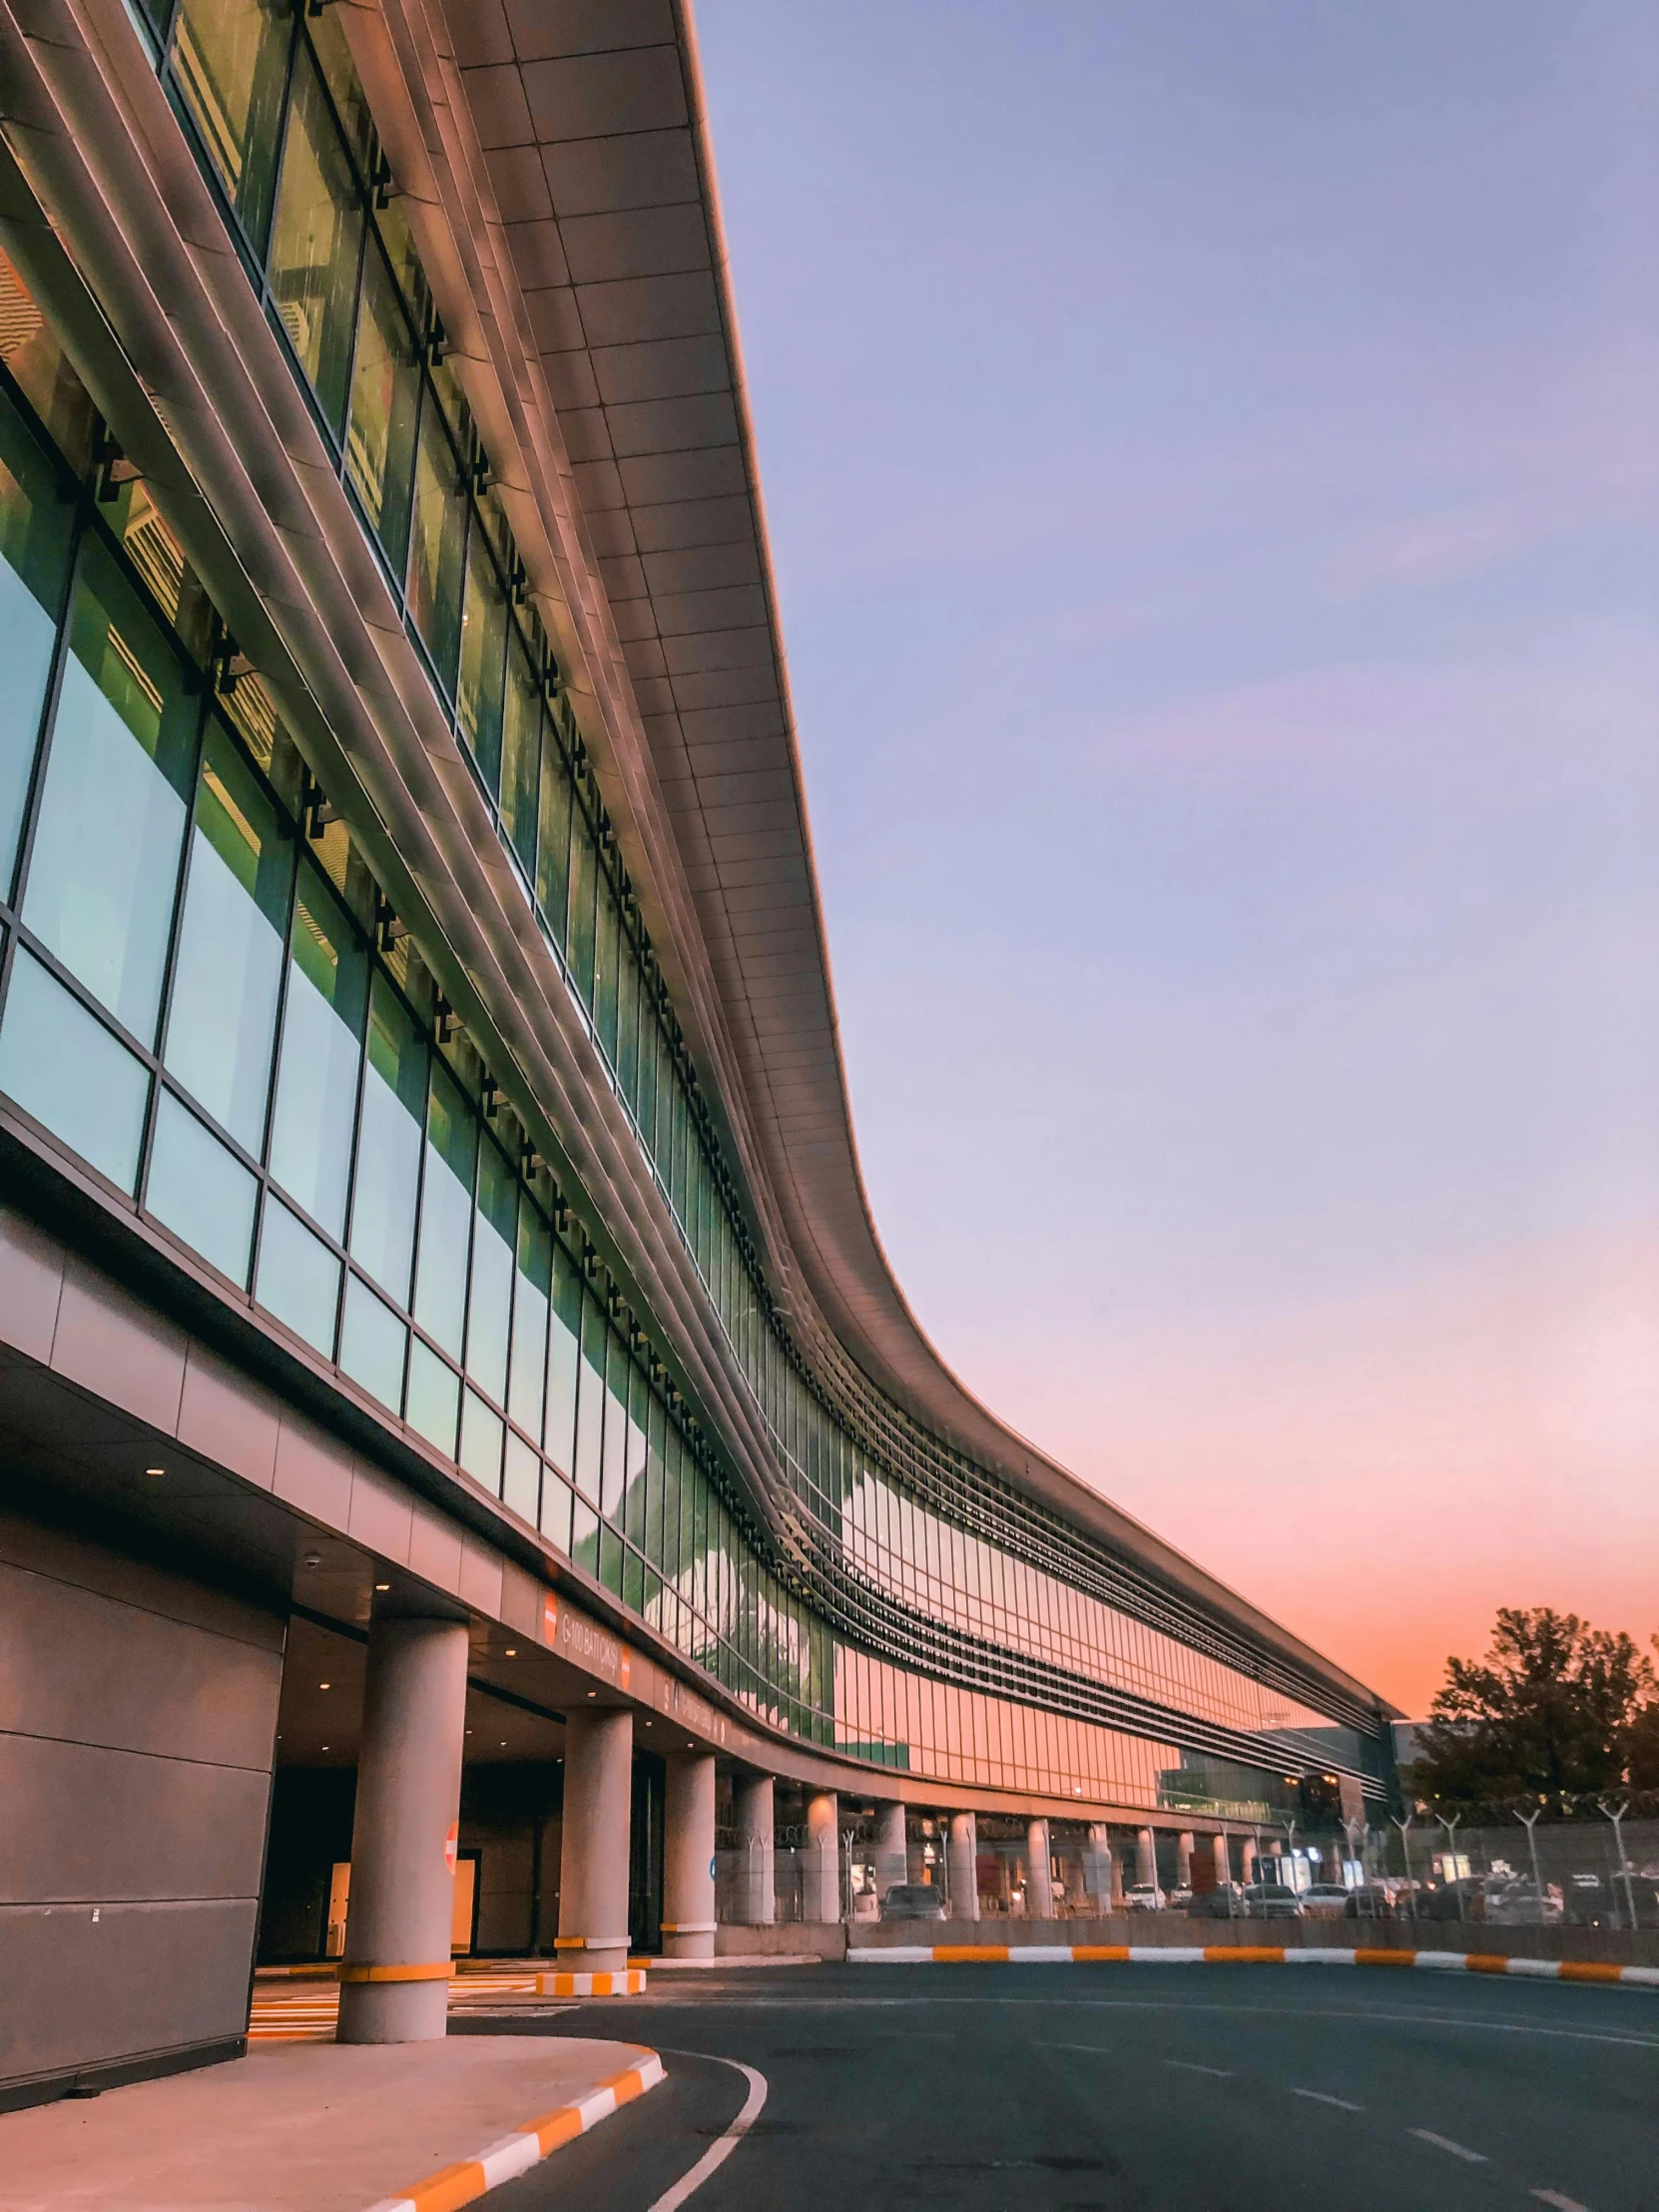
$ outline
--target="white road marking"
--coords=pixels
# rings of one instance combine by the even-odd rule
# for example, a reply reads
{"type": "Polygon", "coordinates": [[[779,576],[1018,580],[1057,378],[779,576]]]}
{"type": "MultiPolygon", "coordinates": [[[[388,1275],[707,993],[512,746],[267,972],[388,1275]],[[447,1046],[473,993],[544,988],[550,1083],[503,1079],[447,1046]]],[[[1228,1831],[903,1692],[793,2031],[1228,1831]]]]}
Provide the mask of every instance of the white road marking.
{"type": "Polygon", "coordinates": [[[1554,2208],[1554,2212],[1587,2212],[1587,2208],[1561,2193],[1547,2190],[1535,2190],[1530,2193],[1534,2200],[1554,2208]]]}
{"type": "Polygon", "coordinates": [[[750,2086],[749,2094],[741,2111],[723,2134],[684,2176],[653,2203],[648,2212],[676,2212],[720,2167],[752,2128],[767,2100],[768,2086],[766,2078],[756,2070],[736,2060],[721,2058],[714,2061],[732,2066],[745,2076],[750,2086]]]}
{"type": "Polygon", "coordinates": [[[1354,2113],[1363,2112],[1365,2108],[1359,2104],[1331,2094],[1313,2091],[1305,2088],[1293,2087],[1292,2092],[1296,2096],[1354,2113]]]}
{"type": "Polygon", "coordinates": [[[1216,2078],[1233,2078],[1230,2071],[1195,2063],[1169,2059],[1165,2059],[1166,2066],[1216,2078]]]}
{"type": "Polygon", "coordinates": [[[1487,2156],[1431,2131],[1419,2128],[1413,2128],[1406,2131],[1416,2138],[1470,2163],[1488,2163],[1487,2156]]]}

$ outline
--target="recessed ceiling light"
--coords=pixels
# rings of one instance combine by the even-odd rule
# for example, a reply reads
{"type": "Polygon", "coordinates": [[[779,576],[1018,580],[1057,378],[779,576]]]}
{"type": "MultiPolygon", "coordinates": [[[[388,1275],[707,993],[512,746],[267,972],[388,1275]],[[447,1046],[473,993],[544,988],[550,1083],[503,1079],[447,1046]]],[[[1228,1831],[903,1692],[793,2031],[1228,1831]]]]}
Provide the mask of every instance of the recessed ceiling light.
{"type": "Polygon", "coordinates": [[[319,1690],[326,1691],[331,1687],[329,1682],[324,1681],[319,1683],[319,1690]]]}
{"type": "Polygon", "coordinates": [[[158,1478],[165,1474],[165,1469],[160,1466],[150,1466],[144,1470],[147,1476],[158,1478]]]}
{"type": "Polygon", "coordinates": [[[324,1745],[320,1747],[322,1752],[326,1753],[330,1750],[330,1746],[324,1745]]]}
{"type": "Polygon", "coordinates": [[[511,1658],[517,1656],[517,1647],[506,1647],[504,1653],[504,1657],[511,1658]]]}
{"type": "Polygon", "coordinates": [[[590,1699],[596,1698],[597,1693],[591,1690],[587,1693],[587,1697],[590,1699]]]}
{"type": "Polygon", "coordinates": [[[499,1748],[506,1748],[507,1742],[506,1738],[499,1741],[499,1748]]]}
{"type": "Polygon", "coordinates": [[[389,1583],[385,1582],[377,1582],[373,1587],[376,1592],[388,1592],[390,1587],[389,1583]]]}

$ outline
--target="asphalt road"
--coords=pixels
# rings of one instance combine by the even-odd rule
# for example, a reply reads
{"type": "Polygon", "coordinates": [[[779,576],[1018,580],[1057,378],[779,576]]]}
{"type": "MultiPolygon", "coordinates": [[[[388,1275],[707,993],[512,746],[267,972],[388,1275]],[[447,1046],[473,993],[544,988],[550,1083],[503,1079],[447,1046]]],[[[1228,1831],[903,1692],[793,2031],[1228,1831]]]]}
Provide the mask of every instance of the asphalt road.
{"type": "MultiPolygon", "coordinates": [[[[546,2033],[618,2036],[662,2051],[668,2082],[490,2199],[491,2212],[648,2212],[719,2140],[752,2092],[736,2061],[765,2077],[767,2100],[751,2131],[688,2201],[699,2212],[873,2212],[946,2206],[953,2212],[1281,2212],[1306,2206],[1341,2212],[1465,2212],[1465,2208],[1554,2206],[1556,2212],[1659,2212],[1659,1993],[1302,1967],[823,1967],[659,1976],[645,1999],[585,2003],[540,2019],[546,2033]]],[[[452,2020],[451,2032],[527,2031],[526,2011],[507,2007],[452,2020]]]]}

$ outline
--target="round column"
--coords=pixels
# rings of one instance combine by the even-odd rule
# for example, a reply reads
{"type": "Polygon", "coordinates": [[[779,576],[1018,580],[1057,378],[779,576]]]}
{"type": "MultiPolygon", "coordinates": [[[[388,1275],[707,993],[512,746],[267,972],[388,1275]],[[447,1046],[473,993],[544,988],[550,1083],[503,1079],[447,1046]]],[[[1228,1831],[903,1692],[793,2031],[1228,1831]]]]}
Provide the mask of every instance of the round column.
{"type": "Polygon", "coordinates": [[[1191,1869],[1194,1846],[1194,1838],[1192,1832],[1182,1832],[1177,1839],[1176,1866],[1176,1888],[1191,1890],[1191,1869]]]}
{"type": "Polygon", "coordinates": [[[706,1958],[715,1956],[715,1890],[716,1776],[714,1754],[682,1753],[669,1756],[666,1762],[665,1819],[664,1916],[662,1927],[666,1957],[706,1958]]]}
{"type": "Polygon", "coordinates": [[[807,1842],[804,1875],[804,1920],[816,1925],[834,1925],[842,1919],[840,1891],[838,1800],[834,1792],[820,1792],[810,1798],[807,1805],[807,1842]]]}
{"type": "Polygon", "coordinates": [[[771,1926],[776,1919],[774,1815],[774,1779],[769,1775],[738,1775],[734,1792],[740,1873],[737,1889],[742,1903],[742,1919],[745,1925],[771,1926]]]}
{"type": "Polygon", "coordinates": [[[1137,1885],[1157,1887],[1158,1881],[1154,1832],[1148,1827],[1137,1831],[1137,1885]]]}
{"type": "Polygon", "coordinates": [[[1112,1913],[1121,1915],[1126,1909],[1125,1904],[1122,1855],[1114,1849],[1109,1855],[1110,1873],[1110,1890],[1109,1905],[1112,1913]]]}
{"type": "Polygon", "coordinates": [[[1243,1885],[1248,1886],[1254,1885],[1258,1879],[1258,1848],[1254,1838],[1243,1838],[1241,1842],[1241,1877],[1243,1885]]]}
{"type": "Polygon", "coordinates": [[[1054,1919],[1049,1828],[1047,1819],[1033,1819],[1028,1823],[1027,1850],[1026,1914],[1028,1918],[1054,1919]]]}
{"type": "Polygon", "coordinates": [[[375,1620],[370,1628],[352,1838],[350,1892],[336,2035],[345,2043],[393,2043],[445,2036],[468,1652],[466,1625],[449,1620],[375,1620]]]}
{"type": "Polygon", "coordinates": [[[950,1814],[947,1843],[950,1908],[951,1919],[973,1921],[980,1919],[976,1817],[972,1811],[950,1814]]]}
{"type": "Polygon", "coordinates": [[[1228,1840],[1225,1834],[1218,1833],[1212,1840],[1216,1887],[1224,1889],[1231,1881],[1231,1872],[1228,1840]]]}
{"type": "Polygon", "coordinates": [[[560,1926],[555,1945],[562,1965],[577,1971],[623,1971],[628,1962],[633,1725],[630,1710],[573,1711],[567,1719],[561,1847],[560,1926]]]}
{"type": "Polygon", "coordinates": [[[908,1882],[906,1807],[901,1803],[886,1802],[877,1805],[874,1856],[876,1896],[883,1898],[891,1887],[908,1882]]]}
{"type": "Polygon", "coordinates": [[[1098,1823],[1088,1826],[1085,1853],[1085,1890],[1097,1914],[1105,1914],[1110,1908],[1112,1876],[1109,1827],[1098,1823]]]}

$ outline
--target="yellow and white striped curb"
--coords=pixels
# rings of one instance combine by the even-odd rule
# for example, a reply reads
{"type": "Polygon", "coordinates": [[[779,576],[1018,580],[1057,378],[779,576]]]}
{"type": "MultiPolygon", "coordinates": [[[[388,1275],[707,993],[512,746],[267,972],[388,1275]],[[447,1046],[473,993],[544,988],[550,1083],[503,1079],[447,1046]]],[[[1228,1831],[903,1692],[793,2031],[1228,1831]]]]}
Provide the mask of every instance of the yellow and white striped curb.
{"type": "Polygon", "coordinates": [[[553,2151],[587,2131],[666,2078],[660,2057],[654,2051],[642,2051],[639,2062],[572,2104],[566,2105],[503,2137],[475,2156],[439,2170],[403,2194],[379,2201],[370,2212],[452,2212],[532,2168],[553,2151]]]}
{"type": "MultiPolygon", "coordinates": [[[[339,2001],[337,1984],[332,1981],[297,1989],[257,1987],[251,2009],[249,2037],[255,2043],[333,2038],[339,2001]]],[[[536,1994],[536,1974],[470,1972],[450,1978],[449,1999],[536,1994]]]]}
{"type": "Polygon", "coordinates": [[[1588,1961],[1534,1959],[1487,1953],[1384,1948],[1254,1945],[908,1945],[853,1947],[846,1952],[850,1963],[977,1963],[1288,1964],[1425,1969],[1587,1983],[1659,1987],[1659,1968],[1588,1961]]]}
{"type": "Polygon", "coordinates": [[[647,1988],[647,1974],[641,1968],[613,1971],[595,1970],[542,1972],[535,1977],[535,1993],[544,1996],[564,1997],[609,1995],[616,1996],[643,1994],[647,1988]]]}

